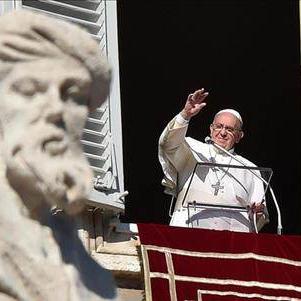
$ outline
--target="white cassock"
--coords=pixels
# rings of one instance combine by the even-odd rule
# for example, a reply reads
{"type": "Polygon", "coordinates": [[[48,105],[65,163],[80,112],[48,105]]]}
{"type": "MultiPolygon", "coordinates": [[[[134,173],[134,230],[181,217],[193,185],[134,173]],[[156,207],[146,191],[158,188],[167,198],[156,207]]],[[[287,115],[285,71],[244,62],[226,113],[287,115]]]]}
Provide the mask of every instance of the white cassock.
{"type": "MultiPolygon", "coordinates": [[[[219,230],[225,230],[243,232],[250,232],[254,231],[254,227],[253,220],[250,218],[246,208],[255,203],[260,203],[264,198],[265,191],[262,181],[249,171],[247,169],[226,167],[219,168],[215,168],[205,163],[215,163],[227,165],[241,165],[240,163],[210,144],[203,143],[191,138],[185,136],[188,128],[188,124],[180,124],[175,117],[167,126],[164,130],[159,141],[159,159],[165,176],[162,183],[167,188],[166,192],[176,195],[177,199],[171,220],[169,225],[187,227],[195,227],[219,230]],[[196,165],[200,161],[206,164],[201,164],[196,165]]],[[[230,150],[235,157],[246,165],[252,167],[256,167],[253,163],[230,150]]],[[[266,211],[263,216],[257,220],[257,228],[259,229],[268,221],[268,215],[266,211]]]]}

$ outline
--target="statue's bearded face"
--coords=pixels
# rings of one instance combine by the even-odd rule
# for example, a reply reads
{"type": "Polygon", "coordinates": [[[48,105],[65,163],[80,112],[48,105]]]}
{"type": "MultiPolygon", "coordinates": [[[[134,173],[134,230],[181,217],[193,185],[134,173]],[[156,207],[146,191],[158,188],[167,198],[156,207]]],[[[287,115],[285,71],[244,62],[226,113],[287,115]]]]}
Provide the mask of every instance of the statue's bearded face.
{"type": "Polygon", "coordinates": [[[10,184],[17,192],[29,208],[33,209],[46,203],[48,207],[56,205],[73,214],[81,209],[83,201],[86,197],[90,188],[92,175],[87,162],[82,152],[79,140],[88,114],[87,101],[90,91],[91,77],[88,71],[78,62],[70,58],[63,59],[50,59],[16,64],[15,68],[1,81],[0,92],[1,97],[0,106],[0,112],[3,141],[3,152],[7,167],[7,174],[10,184]]]}

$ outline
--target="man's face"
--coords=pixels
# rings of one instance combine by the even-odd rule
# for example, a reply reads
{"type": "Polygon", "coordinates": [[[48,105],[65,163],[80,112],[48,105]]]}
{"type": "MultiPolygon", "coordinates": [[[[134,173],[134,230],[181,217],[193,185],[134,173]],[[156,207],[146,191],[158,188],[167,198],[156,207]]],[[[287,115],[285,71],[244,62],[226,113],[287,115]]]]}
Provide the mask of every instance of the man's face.
{"type": "Polygon", "coordinates": [[[241,126],[239,121],[233,114],[226,112],[217,115],[214,120],[210,127],[210,131],[211,139],[217,144],[227,150],[231,149],[235,143],[238,143],[243,136],[243,132],[240,129],[241,126]]]}
{"type": "Polygon", "coordinates": [[[88,113],[87,104],[90,89],[91,79],[89,72],[78,62],[70,58],[66,59],[51,59],[17,64],[14,68],[1,83],[0,90],[1,99],[0,104],[0,117],[3,134],[3,152],[7,167],[7,175],[11,185],[23,199],[28,207],[34,208],[40,206],[41,201],[48,201],[48,206],[57,205],[72,213],[78,211],[90,188],[91,182],[91,172],[87,162],[83,155],[79,141],[85,122],[88,113]]]}

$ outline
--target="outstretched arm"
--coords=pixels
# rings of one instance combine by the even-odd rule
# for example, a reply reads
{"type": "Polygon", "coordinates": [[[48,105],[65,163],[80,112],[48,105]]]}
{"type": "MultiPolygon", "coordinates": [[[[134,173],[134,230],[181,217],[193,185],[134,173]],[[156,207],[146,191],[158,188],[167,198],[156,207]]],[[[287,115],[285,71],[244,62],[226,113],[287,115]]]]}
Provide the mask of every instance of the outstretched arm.
{"type": "Polygon", "coordinates": [[[185,169],[190,170],[195,164],[195,160],[191,155],[191,151],[187,144],[184,142],[190,118],[199,113],[202,108],[207,104],[204,101],[208,94],[203,88],[189,95],[182,111],[171,121],[169,123],[161,135],[159,141],[159,159],[165,176],[162,184],[172,190],[175,189],[176,185],[179,185],[177,175],[180,170],[185,175],[185,169]]]}

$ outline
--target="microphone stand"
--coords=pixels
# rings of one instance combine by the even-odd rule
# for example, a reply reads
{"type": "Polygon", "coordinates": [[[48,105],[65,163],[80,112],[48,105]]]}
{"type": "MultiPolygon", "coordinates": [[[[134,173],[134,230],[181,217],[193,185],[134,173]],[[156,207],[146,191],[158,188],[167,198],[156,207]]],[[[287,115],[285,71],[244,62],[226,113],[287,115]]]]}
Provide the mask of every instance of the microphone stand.
{"type": "MultiPolygon", "coordinates": [[[[277,211],[278,221],[277,230],[277,234],[280,235],[282,234],[282,229],[283,229],[281,221],[281,215],[279,206],[272,188],[270,184],[263,178],[250,169],[248,169],[251,173],[265,183],[269,189],[277,211]]],[[[213,145],[218,149],[225,153],[238,162],[243,166],[248,167],[246,164],[237,158],[232,154],[228,151],[214,142],[210,137],[206,137],[205,140],[206,143],[209,143],[213,145]]],[[[254,225],[257,233],[257,231],[256,222],[254,222],[254,225]]],[[[256,219],[255,216],[257,215],[254,215],[254,220],[256,219]]],[[[260,202],[262,204],[264,200],[260,202]]]]}

